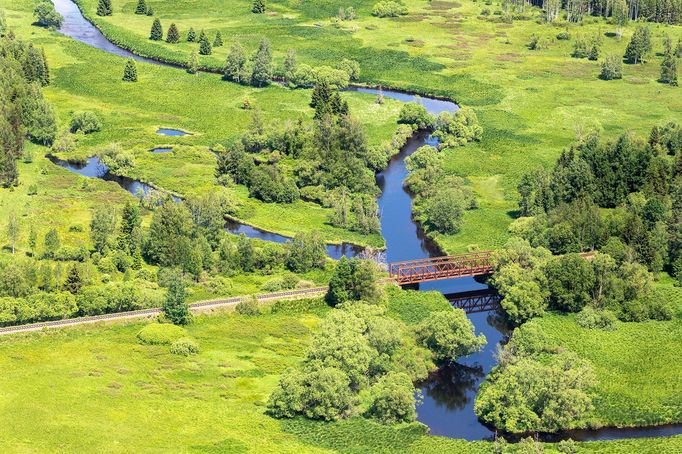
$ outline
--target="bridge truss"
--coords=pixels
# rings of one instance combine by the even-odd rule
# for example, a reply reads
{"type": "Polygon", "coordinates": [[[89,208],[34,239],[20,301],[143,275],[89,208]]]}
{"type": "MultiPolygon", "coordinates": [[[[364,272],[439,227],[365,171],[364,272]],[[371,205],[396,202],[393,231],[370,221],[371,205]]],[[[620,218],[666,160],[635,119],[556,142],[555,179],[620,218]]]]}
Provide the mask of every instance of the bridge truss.
{"type": "Polygon", "coordinates": [[[479,276],[491,274],[493,270],[493,262],[492,251],[484,251],[455,255],[391,263],[389,267],[389,273],[391,278],[401,285],[412,284],[423,282],[471,276],[479,276]]]}

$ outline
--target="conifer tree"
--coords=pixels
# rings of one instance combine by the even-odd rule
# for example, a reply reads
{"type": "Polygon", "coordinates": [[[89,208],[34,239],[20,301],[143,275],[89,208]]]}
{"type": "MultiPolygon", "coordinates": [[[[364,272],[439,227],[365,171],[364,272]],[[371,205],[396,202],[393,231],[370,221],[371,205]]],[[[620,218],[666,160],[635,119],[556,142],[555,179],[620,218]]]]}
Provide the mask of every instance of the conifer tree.
{"type": "Polygon", "coordinates": [[[261,14],[265,12],[266,8],[264,0],[253,0],[252,8],[252,12],[257,14],[261,14]]]}
{"type": "Polygon", "coordinates": [[[191,26],[188,32],[187,39],[188,42],[195,42],[196,40],[196,34],[193,28],[191,26]]]}
{"type": "Polygon", "coordinates": [[[198,71],[198,66],[199,64],[197,51],[193,50],[189,58],[187,68],[187,72],[191,74],[196,74],[198,71]]]}
{"type": "Polygon", "coordinates": [[[111,16],[112,14],[111,0],[99,0],[97,9],[96,14],[100,16],[111,16]]]}
{"type": "Polygon", "coordinates": [[[123,81],[130,82],[137,82],[138,79],[136,65],[135,61],[131,58],[127,60],[125,68],[124,67],[123,81]]]}
{"type": "Polygon", "coordinates": [[[188,304],[186,302],[186,296],[184,283],[179,273],[172,274],[168,287],[166,298],[162,308],[164,314],[173,324],[180,325],[186,325],[190,323],[191,319],[191,315],[188,304]]]}
{"type": "Polygon", "coordinates": [[[223,43],[220,31],[217,31],[213,44],[213,47],[222,47],[223,45],[223,43]]]}
{"type": "Polygon", "coordinates": [[[160,21],[159,18],[155,18],[152,25],[149,39],[152,40],[158,41],[163,39],[163,29],[160,21]]]}
{"type": "Polygon", "coordinates": [[[272,56],[268,39],[263,38],[260,43],[258,49],[254,55],[253,59],[252,84],[259,87],[269,84],[272,78],[272,56]]]}
{"type": "Polygon", "coordinates": [[[74,264],[70,269],[63,286],[64,290],[69,292],[75,294],[79,293],[83,285],[83,281],[78,267],[74,264]]]}
{"type": "Polygon", "coordinates": [[[661,71],[660,82],[669,84],[673,86],[678,86],[677,69],[677,58],[674,53],[671,40],[669,36],[667,36],[665,42],[664,58],[661,64],[661,71]]]}
{"type": "Polygon", "coordinates": [[[138,0],[138,2],[135,10],[135,14],[141,15],[145,15],[147,12],[147,7],[145,1],[146,0],[138,0]]]}
{"type": "Polygon", "coordinates": [[[203,30],[202,30],[200,34],[199,41],[199,53],[202,55],[210,55],[212,52],[211,44],[208,40],[207,36],[203,30]]]}
{"type": "Polygon", "coordinates": [[[315,108],[322,104],[329,104],[332,94],[331,88],[328,83],[324,81],[319,81],[315,86],[312,93],[311,98],[310,107],[315,108]]]}
{"type": "Polygon", "coordinates": [[[154,11],[151,6],[147,8],[146,15],[148,16],[152,16],[154,15],[154,11]]]}
{"type": "Polygon", "coordinates": [[[650,53],[652,49],[651,38],[651,33],[649,28],[645,26],[638,26],[633,35],[630,42],[627,47],[624,57],[629,63],[637,64],[638,63],[644,63],[647,57],[650,53]]]}
{"type": "Polygon", "coordinates": [[[612,55],[608,55],[602,63],[600,76],[599,77],[603,80],[607,80],[622,79],[622,64],[621,60],[618,56],[612,55]]]}
{"type": "Polygon", "coordinates": [[[175,23],[172,23],[168,29],[166,41],[169,43],[174,44],[179,42],[180,40],[180,35],[175,23]]]}

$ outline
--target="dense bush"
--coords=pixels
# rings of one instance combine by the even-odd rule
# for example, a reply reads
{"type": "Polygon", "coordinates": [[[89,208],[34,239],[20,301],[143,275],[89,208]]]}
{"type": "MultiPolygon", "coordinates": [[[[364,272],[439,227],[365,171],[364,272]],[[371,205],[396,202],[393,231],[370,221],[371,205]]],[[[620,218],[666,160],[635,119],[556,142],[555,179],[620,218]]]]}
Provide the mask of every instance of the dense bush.
{"type": "Polygon", "coordinates": [[[611,330],[615,329],[616,318],[614,314],[607,310],[596,310],[590,307],[586,307],[576,315],[576,323],[580,326],[587,329],[592,329],[611,330]]]}
{"type": "Polygon", "coordinates": [[[396,17],[408,14],[408,10],[406,6],[401,3],[397,1],[389,0],[381,0],[373,6],[372,15],[379,17],[396,17]]]}
{"type": "Polygon", "coordinates": [[[137,337],[141,343],[153,345],[169,345],[181,338],[186,338],[187,336],[185,329],[176,325],[164,323],[152,323],[147,325],[137,333],[137,337]]]}
{"type": "Polygon", "coordinates": [[[255,297],[251,297],[244,300],[238,303],[235,308],[236,312],[241,315],[248,316],[258,316],[262,314],[262,312],[258,301],[255,297]]]}
{"type": "Polygon", "coordinates": [[[408,102],[403,105],[399,114],[399,123],[408,124],[420,129],[426,129],[431,127],[434,122],[433,115],[429,114],[425,106],[416,102],[408,102]]]}
{"type": "Polygon", "coordinates": [[[34,16],[36,19],[36,23],[41,26],[55,29],[61,27],[63,20],[63,16],[57,12],[52,2],[44,0],[37,5],[34,11],[34,16]]]}
{"type": "Polygon", "coordinates": [[[187,356],[199,353],[199,346],[195,340],[191,338],[187,337],[183,337],[174,341],[171,345],[170,352],[177,355],[187,356]]]}
{"type": "Polygon", "coordinates": [[[70,133],[82,132],[84,134],[100,131],[102,125],[98,116],[92,112],[88,111],[74,113],[70,123],[70,133]]]}

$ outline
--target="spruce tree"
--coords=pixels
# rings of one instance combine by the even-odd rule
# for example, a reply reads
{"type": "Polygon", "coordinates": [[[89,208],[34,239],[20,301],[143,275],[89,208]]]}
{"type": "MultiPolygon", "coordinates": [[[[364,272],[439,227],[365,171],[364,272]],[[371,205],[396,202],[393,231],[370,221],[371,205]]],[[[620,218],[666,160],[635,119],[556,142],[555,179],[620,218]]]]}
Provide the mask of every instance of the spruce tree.
{"type": "Polygon", "coordinates": [[[188,32],[187,39],[188,42],[195,42],[196,40],[196,34],[193,28],[191,26],[188,32]]]}
{"type": "Polygon", "coordinates": [[[138,79],[136,65],[135,61],[131,58],[127,60],[125,68],[124,67],[123,81],[130,82],[137,82],[138,79]]]}
{"type": "Polygon", "coordinates": [[[660,82],[669,84],[673,86],[678,86],[677,67],[677,59],[673,51],[672,47],[672,43],[668,42],[666,47],[663,60],[661,64],[661,71],[660,82]]]}
{"type": "Polygon", "coordinates": [[[325,298],[328,304],[332,306],[336,306],[350,300],[352,296],[352,291],[351,291],[353,280],[351,265],[344,255],[338,262],[330,279],[328,291],[325,298]]]}
{"type": "Polygon", "coordinates": [[[608,55],[602,63],[601,72],[599,77],[603,80],[613,80],[622,78],[622,64],[621,60],[618,56],[612,55],[608,55]]]}
{"type": "Polygon", "coordinates": [[[152,16],[154,15],[154,11],[151,6],[147,8],[146,15],[148,16],[152,16]]]}
{"type": "Polygon", "coordinates": [[[99,0],[97,9],[96,14],[100,16],[111,16],[112,14],[111,0],[99,0]]]}
{"type": "Polygon", "coordinates": [[[261,14],[265,12],[266,9],[264,0],[253,0],[252,8],[252,12],[257,14],[261,14]]]}
{"type": "Polygon", "coordinates": [[[70,269],[63,286],[64,290],[73,294],[79,293],[83,285],[82,278],[80,274],[79,268],[74,264],[70,269]]]}
{"type": "Polygon", "coordinates": [[[187,66],[187,72],[191,74],[196,74],[198,71],[198,64],[199,66],[198,55],[196,51],[194,49],[190,55],[187,66]]]}
{"type": "Polygon", "coordinates": [[[638,26],[633,35],[626,49],[624,57],[629,63],[637,64],[638,63],[644,63],[647,57],[650,53],[652,49],[651,38],[651,33],[649,28],[645,26],[638,26]]]}
{"type": "Polygon", "coordinates": [[[152,25],[149,39],[152,40],[158,41],[163,39],[163,31],[161,23],[159,19],[160,18],[155,18],[152,25]]]}
{"type": "Polygon", "coordinates": [[[168,29],[166,41],[169,43],[174,44],[179,42],[180,40],[180,35],[175,23],[172,23],[168,29]]]}
{"type": "Polygon", "coordinates": [[[145,15],[147,12],[147,7],[145,1],[146,0],[138,0],[138,2],[135,10],[135,14],[141,15],[145,15]]]}
{"type": "Polygon", "coordinates": [[[209,55],[213,52],[212,51],[211,45],[204,31],[202,30],[200,34],[199,41],[199,53],[202,55],[209,55]]]}
{"type": "Polygon", "coordinates": [[[253,68],[251,80],[253,85],[259,87],[269,84],[272,78],[272,56],[268,39],[263,38],[260,43],[258,49],[254,55],[253,60],[253,68]]]}
{"type": "Polygon", "coordinates": [[[213,44],[213,47],[222,47],[223,45],[223,43],[220,31],[217,31],[213,44]]]}
{"type": "Polygon", "coordinates": [[[190,323],[191,319],[191,315],[188,304],[186,302],[186,296],[184,283],[179,273],[175,273],[171,276],[166,297],[162,310],[166,318],[176,325],[186,325],[190,323]]]}
{"type": "Polygon", "coordinates": [[[288,82],[293,78],[297,68],[296,50],[290,49],[287,52],[284,62],[284,69],[285,78],[288,82]]]}
{"type": "Polygon", "coordinates": [[[316,108],[320,105],[325,105],[329,103],[332,95],[332,91],[329,85],[326,81],[319,81],[315,86],[312,93],[311,98],[310,107],[316,108]]]}

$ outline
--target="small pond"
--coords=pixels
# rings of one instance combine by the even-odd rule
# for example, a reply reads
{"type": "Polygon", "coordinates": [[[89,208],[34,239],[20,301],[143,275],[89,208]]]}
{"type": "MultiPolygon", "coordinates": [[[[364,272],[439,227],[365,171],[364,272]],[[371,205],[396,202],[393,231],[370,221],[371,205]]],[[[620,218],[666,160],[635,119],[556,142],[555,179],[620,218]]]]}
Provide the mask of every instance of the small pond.
{"type": "Polygon", "coordinates": [[[191,134],[181,130],[169,128],[159,128],[156,132],[156,134],[160,135],[169,136],[182,136],[191,135],[191,134]]]}

